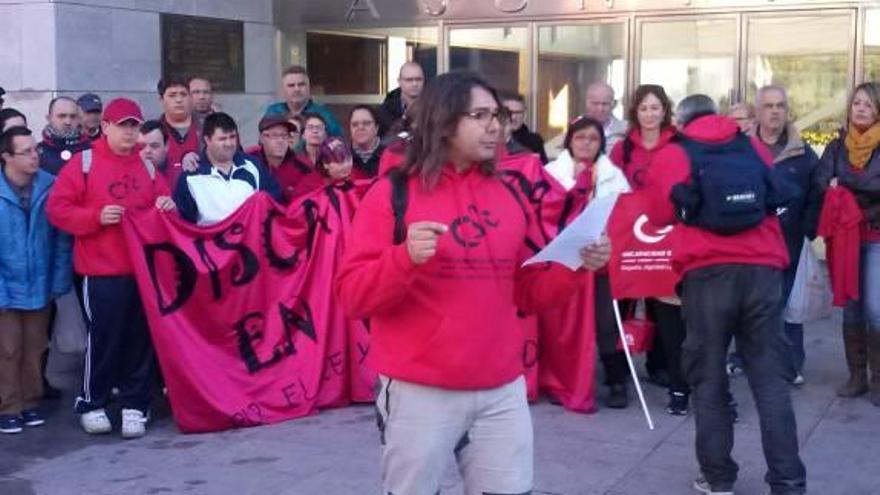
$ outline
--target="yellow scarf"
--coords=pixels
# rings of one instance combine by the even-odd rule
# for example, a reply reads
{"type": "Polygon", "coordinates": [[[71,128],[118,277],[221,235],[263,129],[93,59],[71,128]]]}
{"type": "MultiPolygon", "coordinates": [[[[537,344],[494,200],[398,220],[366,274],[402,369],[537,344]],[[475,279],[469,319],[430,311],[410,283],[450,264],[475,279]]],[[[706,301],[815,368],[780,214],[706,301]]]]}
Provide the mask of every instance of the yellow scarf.
{"type": "Polygon", "coordinates": [[[845,139],[845,145],[851,166],[858,170],[863,169],[866,165],[871,156],[872,152],[880,145],[880,123],[876,123],[864,132],[859,132],[854,126],[850,126],[845,139]]]}

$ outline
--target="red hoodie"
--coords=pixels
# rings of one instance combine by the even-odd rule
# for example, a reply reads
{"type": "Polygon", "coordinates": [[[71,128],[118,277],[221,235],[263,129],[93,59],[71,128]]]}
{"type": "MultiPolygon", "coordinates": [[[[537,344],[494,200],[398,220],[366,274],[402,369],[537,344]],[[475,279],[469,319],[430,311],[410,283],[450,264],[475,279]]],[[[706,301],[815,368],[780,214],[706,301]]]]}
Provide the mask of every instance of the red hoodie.
{"type": "Polygon", "coordinates": [[[498,178],[485,176],[474,168],[459,175],[450,165],[446,167],[438,184],[432,191],[425,191],[417,177],[409,181],[405,222],[434,221],[448,225],[451,229],[440,237],[436,256],[421,266],[412,264],[405,244],[394,245],[390,181],[384,178],[371,187],[355,214],[352,233],[336,281],[338,299],[352,318],[371,318],[372,330],[371,363],[378,372],[394,378],[440,388],[467,390],[492,388],[508,383],[524,372],[521,355],[525,336],[517,316],[517,307],[529,312],[565,302],[583,280],[584,271],[573,272],[559,265],[543,264],[520,268],[521,263],[531,254],[526,240],[540,240],[539,229],[524,198],[519,199],[498,178]]]}
{"type": "Polygon", "coordinates": [[[130,275],[133,270],[121,224],[102,226],[100,220],[101,209],[107,205],[120,205],[126,209],[126,213],[154,207],[157,197],[171,195],[161,175],[157,173],[155,179],[151,179],[148,171],[136,150],[125,156],[115,154],[108,146],[106,137],[94,141],[91,169],[87,177],[83,174],[81,153],[76,154],[61,171],[50,193],[47,203],[47,215],[52,224],[74,236],[74,266],[77,273],[89,276],[107,276],[130,275]]]}
{"type": "Polygon", "coordinates": [[[408,142],[404,140],[398,140],[388,145],[380,157],[380,161],[377,176],[379,177],[383,177],[392,169],[403,165],[406,157],[406,147],[408,142]]]}
{"type": "Polygon", "coordinates": [[[183,158],[189,153],[193,152],[199,154],[201,147],[201,129],[199,128],[198,119],[193,115],[190,126],[185,136],[181,137],[176,128],[169,123],[163,114],[160,121],[164,129],[168,148],[166,162],[166,168],[161,172],[164,176],[166,183],[176,186],[179,176],[183,173],[182,162],[183,158]]]}
{"type": "Polygon", "coordinates": [[[287,153],[282,163],[277,167],[269,164],[260,144],[247,149],[246,153],[262,161],[265,166],[278,182],[282,190],[285,201],[289,202],[323,187],[328,183],[325,177],[304,162],[291,151],[287,153]]]}
{"type": "Polygon", "coordinates": [[[656,145],[649,150],[645,147],[639,129],[633,129],[628,133],[626,138],[617,142],[610,153],[610,160],[623,171],[632,189],[636,191],[645,188],[645,175],[653,161],[655,155],[669,143],[675,134],[675,130],[669,127],[662,130],[656,145]],[[624,163],[624,147],[627,139],[632,145],[628,163],[624,163]]]}
{"type": "MultiPolygon", "coordinates": [[[[732,236],[717,235],[705,230],[683,224],[676,230],[677,234],[674,248],[673,265],[678,273],[683,274],[691,270],[721,264],[738,264],[761,265],[782,269],[787,267],[789,260],[778,219],[770,214],[761,224],[756,227],[732,236]]],[[[659,150],[654,157],[653,165],[647,171],[645,190],[647,196],[649,220],[656,226],[670,225],[677,221],[670,195],[673,187],[677,184],[690,181],[691,171],[688,156],[681,146],[673,142],[659,150]]],[[[701,142],[722,144],[732,140],[739,129],[734,120],[717,114],[698,118],[686,126],[682,132],[685,136],[701,142]]],[[[753,137],[751,142],[768,167],[772,166],[773,160],[766,148],[753,137]]]]}

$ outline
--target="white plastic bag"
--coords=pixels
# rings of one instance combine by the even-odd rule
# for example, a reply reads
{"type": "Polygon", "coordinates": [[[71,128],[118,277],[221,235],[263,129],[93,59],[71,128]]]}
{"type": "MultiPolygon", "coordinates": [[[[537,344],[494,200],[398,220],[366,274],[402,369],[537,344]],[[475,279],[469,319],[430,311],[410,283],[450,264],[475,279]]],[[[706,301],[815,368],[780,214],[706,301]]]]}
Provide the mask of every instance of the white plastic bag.
{"type": "Polygon", "coordinates": [[[819,261],[809,240],[805,240],[801,253],[793,286],[784,314],[785,321],[791,323],[805,323],[829,317],[832,312],[833,295],[827,270],[819,261]]]}
{"type": "Polygon", "coordinates": [[[85,351],[87,342],[87,329],[79,302],[74,291],[70,292],[56,299],[56,313],[53,328],[53,344],[61,353],[81,353],[85,351]]]}

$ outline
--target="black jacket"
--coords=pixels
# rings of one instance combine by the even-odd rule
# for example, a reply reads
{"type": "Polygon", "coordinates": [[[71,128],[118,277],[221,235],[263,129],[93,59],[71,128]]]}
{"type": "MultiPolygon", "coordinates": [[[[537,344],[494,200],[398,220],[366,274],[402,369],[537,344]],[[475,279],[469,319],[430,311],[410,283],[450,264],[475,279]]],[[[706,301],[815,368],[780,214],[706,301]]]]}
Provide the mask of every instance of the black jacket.
{"type": "Polygon", "coordinates": [[[378,173],[381,156],[385,149],[385,145],[380,144],[365,162],[353,148],[352,151],[353,167],[362,174],[370,178],[376,177],[378,173]]]}
{"type": "Polygon", "coordinates": [[[42,140],[37,147],[40,163],[40,168],[55,176],[59,174],[62,167],[77,153],[86,149],[91,148],[91,140],[87,137],[82,135],[71,139],[65,139],[52,136],[44,131],[42,140]]]}
{"type": "Polygon", "coordinates": [[[512,138],[531,151],[538,154],[543,164],[547,164],[548,160],[544,148],[544,139],[537,133],[531,132],[525,124],[512,133],[512,138]]]}
{"type": "Polygon", "coordinates": [[[802,141],[796,128],[789,126],[786,132],[787,141],[782,151],[774,159],[774,168],[798,188],[799,193],[793,201],[789,202],[778,216],[791,261],[789,269],[792,280],[797,268],[805,236],[811,239],[815,238],[823,196],[822,191],[814,182],[819,166],[819,159],[810,146],[802,141]]]}

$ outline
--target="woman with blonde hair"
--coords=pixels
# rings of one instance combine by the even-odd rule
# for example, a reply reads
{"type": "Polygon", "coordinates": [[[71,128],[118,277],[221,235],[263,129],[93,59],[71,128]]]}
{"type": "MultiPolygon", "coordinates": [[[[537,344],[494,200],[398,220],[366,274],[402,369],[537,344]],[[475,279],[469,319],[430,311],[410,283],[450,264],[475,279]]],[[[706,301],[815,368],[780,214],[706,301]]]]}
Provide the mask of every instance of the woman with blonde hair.
{"type": "Polygon", "coordinates": [[[842,397],[856,397],[869,392],[868,368],[871,372],[871,401],[880,408],[880,83],[867,81],[856,88],[849,100],[847,126],[840,136],[829,144],[821,158],[817,178],[819,187],[826,190],[835,179],[838,186],[847,188],[855,196],[863,215],[861,230],[861,247],[859,264],[860,298],[856,301],[850,301],[844,309],[843,332],[846,359],[850,374],[849,380],[836,393],[842,397]]]}

